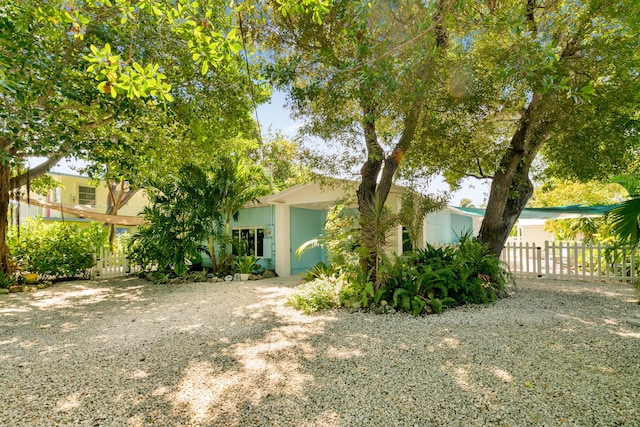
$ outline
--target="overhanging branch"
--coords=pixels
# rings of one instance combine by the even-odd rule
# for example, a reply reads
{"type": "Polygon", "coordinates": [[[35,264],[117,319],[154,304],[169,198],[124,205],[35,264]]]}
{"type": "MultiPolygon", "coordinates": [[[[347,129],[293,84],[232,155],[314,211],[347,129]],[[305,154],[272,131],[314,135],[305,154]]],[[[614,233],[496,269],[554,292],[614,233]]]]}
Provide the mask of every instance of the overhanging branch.
{"type": "Polygon", "coordinates": [[[56,154],[47,159],[46,161],[31,169],[17,176],[10,179],[10,189],[15,190],[23,186],[27,185],[27,182],[41,176],[47,172],[59,162],[63,158],[63,154],[56,154]]]}

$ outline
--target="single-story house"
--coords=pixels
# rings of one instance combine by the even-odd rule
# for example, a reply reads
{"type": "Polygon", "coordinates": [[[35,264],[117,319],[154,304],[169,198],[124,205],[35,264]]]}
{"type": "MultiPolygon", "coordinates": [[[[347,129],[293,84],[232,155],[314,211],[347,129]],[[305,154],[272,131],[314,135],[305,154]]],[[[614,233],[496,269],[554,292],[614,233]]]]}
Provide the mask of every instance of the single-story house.
{"type": "MultiPolygon", "coordinates": [[[[237,220],[231,223],[232,235],[240,239],[250,248],[250,252],[258,257],[262,266],[274,268],[279,276],[288,276],[303,273],[320,261],[327,262],[327,255],[322,247],[316,247],[306,252],[298,259],[296,249],[305,242],[321,236],[328,210],[347,195],[353,195],[354,201],[358,183],[353,181],[331,180],[329,185],[314,183],[295,186],[273,195],[260,198],[257,202],[251,203],[241,210],[237,220]]],[[[422,239],[418,246],[422,246],[426,243],[452,243],[458,241],[458,237],[465,232],[472,231],[475,235],[479,229],[479,222],[474,223],[471,215],[459,212],[451,208],[446,208],[440,211],[427,215],[424,225],[422,239]]],[[[393,212],[398,212],[405,187],[393,186],[386,202],[393,212]]],[[[400,224],[390,240],[388,252],[401,254],[403,250],[403,228],[400,224]]]]}

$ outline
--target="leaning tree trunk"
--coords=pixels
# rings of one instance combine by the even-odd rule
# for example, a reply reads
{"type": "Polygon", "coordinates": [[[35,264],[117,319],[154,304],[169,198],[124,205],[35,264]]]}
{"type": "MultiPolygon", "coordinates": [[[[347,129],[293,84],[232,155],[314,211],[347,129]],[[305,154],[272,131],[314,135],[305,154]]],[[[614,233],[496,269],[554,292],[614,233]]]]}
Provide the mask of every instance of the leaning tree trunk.
{"type": "Polygon", "coordinates": [[[6,274],[11,273],[11,265],[9,261],[9,253],[7,243],[8,215],[9,208],[10,188],[10,166],[0,162],[0,271],[6,274]]]}
{"type": "Polygon", "coordinates": [[[496,175],[493,179],[489,200],[486,211],[478,237],[479,240],[487,245],[491,253],[499,256],[510,233],[516,221],[533,193],[533,186],[528,176],[530,165],[525,165],[525,160],[517,166],[514,176],[508,176],[502,173],[496,175]]]}
{"type": "Polygon", "coordinates": [[[533,186],[529,177],[529,171],[532,163],[546,139],[544,130],[546,121],[544,117],[544,100],[542,95],[535,94],[531,102],[521,118],[508,148],[492,181],[490,194],[485,214],[478,237],[479,241],[487,245],[491,253],[499,256],[513,226],[533,193],[533,186]]]}

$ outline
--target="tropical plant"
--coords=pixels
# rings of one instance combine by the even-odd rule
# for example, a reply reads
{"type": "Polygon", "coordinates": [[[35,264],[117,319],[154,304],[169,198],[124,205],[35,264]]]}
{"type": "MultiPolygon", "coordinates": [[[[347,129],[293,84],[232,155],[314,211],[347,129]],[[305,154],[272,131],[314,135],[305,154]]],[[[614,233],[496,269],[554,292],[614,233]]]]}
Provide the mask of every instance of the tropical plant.
{"type": "Polygon", "coordinates": [[[398,224],[398,216],[392,213],[389,207],[385,205],[381,197],[374,196],[372,203],[364,203],[360,213],[361,217],[359,222],[362,224],[361,237],[362,246],[359,250],[360,260],[361,267],[366,274],[370,276],[376,290],[379,288],[381,282],[377,279],[380,268],[386,260],[385,247],[387,246],[388,240],[393,229],[398,224]],[[366,269],[371,266],[370,270],[366,269]]]}
{"type": "Polygon", "coordinates": [[[259,266],[258,262],[256,257],[252,255],[246,255],[238,257],[234,260],[234,265],[238,272],[242,274],[252,274],[259,266]]]}
{"type": "Polygon", "coordinates": [[[8,288],[16,283],[16,276],[12,274],[7,274],[1,271],[0,272],[0,288],[4,288],[4,289],[8,288]]]}
{"type": "Polygon", "coordinates": [[[401,206],[398,213],[398,219],[401,224],[406,227],[411,243],[411,247],[415,247],[420,241],[424,225],[425,218],[428,213],[436,211],[445,207],[448,200],[448,195],[442,194],[434,196],[430,195],[425,196],[412,190],[406,190],[401,197],[401,206]]]}
{"type": "Polygon", "coordinates": [[[616,176],[612,180],[625,188],[629,194],[629,198],[620,205],[609,212],[606,218],[611,225],[613,233],[618,236],[620,243],[630,245],[635,248],[640,244],[640,176],[636,175],[616,176]]]}
{"type": "Polygon", "coordinates": [[[150,205],[145,207],[141,214],[146,221],[131,238],[129,249],[129,256],[132,262],[144,268],[154,268],[161,272],[171,271],[179,276],[184,276],[192,260],[199,260],[198,245],[207,238],[207,232],[209,225],[214,219],[209,214],[208,206],[197,202],[202,202],[202,196],[207,190],[196,185],[187,175],[194,170],[184,168],[182,177],[169,177],[163,182],[157,182],[153,189],[147,189],[153,192],[150,205]]]}
{"type": "Polygon", "coordinates": [[[342,279],[331,277],[321,277],[298,286],[294,290],[287,298],[287,303],[291,306],[308,314],[322,310],[340,306],[339,297],[340,290],[344,283],[342,279]]]}
{"type": "Polygon", "coordinates": [[[357,250],[360,246],[360,233],[359,216],[356,210],[350,207],[351,203],[348,197],[337,201],[328,211],[323,230],[323,234],[316,238],[303,243],[296,251],[296,256],[299,258],[306,251],[316,247],[324,247],[327,251],[329,264],[338,270],[345,268],[349,268],[357,264],[357,250]]]}
{"type": "Polygon", "coordinates": [[[512,280],[507,271],[503,269],[498,258],[490,253],[486,246],[471,238],[469,234],[464,234],[458,246],[438,247],[428,245],[424,248],[418,248],[404,256],[397,256],[390,262],[386,263],[379,276],[382,283],[380,290],[383,294],[377,299],[390,302],[394,308],[408,312],[416,316],[426,311],[438,313],[447,307],[468,303],[479,303],[484,304],[495,301],[498,294],[512,280]]]}
{"type": "Polygon", "coordinates": [[[161,271],[170,270],[183,277],[191,264],[201,262],[202,253],[201,242],[207,242],[207,253],[211,258],[213,270],[217,273],[222,273],[230,262],[229,246],[232,242],[228,231],[231,219],[237,219],[240,210],[245,204],[268,191],[262,169],[232,156],[222,156],[217,164],[204,168],[191,164],[184,165],[177,175],[158,181],[146,190],[152,195],[151,204],[141,212],[147,223],[139,227],[138,234],[132,237],[131,257],[134,262],[144,267],[155,266],[161,271]]]}
{"type": "Polygon", "coordinates": [[[333,268],[329,265],[325,264],[324,262],[320,261],[312,266],[309,270],[301,275],[303,279],[307,280],[311,280],[319,278],[332,276],[335,272],[333,268]]]}

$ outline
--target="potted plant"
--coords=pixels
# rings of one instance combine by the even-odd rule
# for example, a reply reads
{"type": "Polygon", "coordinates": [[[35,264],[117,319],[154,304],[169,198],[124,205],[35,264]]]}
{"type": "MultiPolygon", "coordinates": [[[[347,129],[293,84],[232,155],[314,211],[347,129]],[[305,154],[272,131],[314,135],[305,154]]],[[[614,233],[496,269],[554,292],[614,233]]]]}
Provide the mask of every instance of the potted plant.
{"type": "Polygon", "coordinates": [[[240,275],[240,280],[244,281],[248,280],[250,274],[255,270],[258,265],[256,256],[251,255],[245,255],[235,259],[234,264],[237,270],[240,275]]]}
{"type": "Polygon", "coordinates": [[[33,284],[37,283],[38,273],[34,272],[34,268],[32,264],[28,255],[25,255],[18,263],[19,274],[23,277],[26,284],[33,284]]]}

